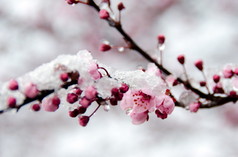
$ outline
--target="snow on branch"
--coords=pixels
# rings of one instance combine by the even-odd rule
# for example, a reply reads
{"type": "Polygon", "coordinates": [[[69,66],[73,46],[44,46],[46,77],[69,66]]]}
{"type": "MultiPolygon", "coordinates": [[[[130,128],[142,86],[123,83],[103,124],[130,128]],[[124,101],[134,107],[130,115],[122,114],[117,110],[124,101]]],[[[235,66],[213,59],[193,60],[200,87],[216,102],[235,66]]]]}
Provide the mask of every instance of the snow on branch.
{"type": "Polygon", "coordinates": [[[79,115],[79,121],[82,126],[86,125],[89,119],[94,113],[94,112],[89,116],[82,116],[86,111],[89,106],[95,102],[100,106],[103,106],[105,110],[109,110],[109,104],[116,105],[121,101],[121,108],[129,114],[133,120],[133,124],[139,124],[148,119],[148,112],[156,112],[157,116],[164,119],[173,111],[174,105],[173,99],[169,95],[167,90],[169,88],[164,80],[160,77],[161,75],[160,71],[153,64],[149,64],[148,70],[144,71],[140,70],[125,72],[112,69],[101,64],[94,60],[88,51],[79,51],[77,55],[62,55],[49,63],[44,64],[33,71],[21,77],[4,84],[1,89],[1,95],[3,95],[0,100],[1,113],[10,110],[15,110],[17,111],[22,107],[29,104],[31,105],[31,109],[37,111],[42,108],[46,111],[54,112],[61,106],[65,106],[68,108],[70,117],[75,117],[79,115]]]}

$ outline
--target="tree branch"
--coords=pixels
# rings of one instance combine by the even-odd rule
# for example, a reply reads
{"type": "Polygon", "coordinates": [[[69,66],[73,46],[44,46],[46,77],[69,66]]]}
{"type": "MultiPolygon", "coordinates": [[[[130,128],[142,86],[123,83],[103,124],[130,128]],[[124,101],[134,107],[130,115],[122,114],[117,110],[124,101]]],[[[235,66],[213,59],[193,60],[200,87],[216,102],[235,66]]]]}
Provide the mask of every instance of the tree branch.
{"type": "MultiPolygon", "coordinates": [[[[114,20],[110,18],[106,19],[106,20],[110,26],[116,29],[123,37],[126,42],[130,43],[130,49],[134,50],[135,51],[141,55],[148,61],[154,63],[166,76],[171,75],[172,75],[172,73],[161,65],[155,60],[145,51],[140,47],[138,45],[124,30],[122,27],[121,23],[114,20]]],[[[203,108],[210,108],[218,106],[220,106],[229,102],[233,102],[235,103],[238,99],[238,98],[224,97],[216,96],[208,94],[205,93],[194,87],[187,81],[182,80],[181,78],[177,78],[177,81],[182,84],[183,84],[186,89],[190,90],[195,93],[201,98],[203,98],[211,102],[209,103],[200,107],[203,108]]],[[[88,0],[88,5],[95,9],[98,13],[100,10],[100,9],[98,5],[93,1],[95,0],[88,0]]],[[[177,105],[175,106],[184,107],[186,106],[179,104],[177,101],[177,105]]]]}

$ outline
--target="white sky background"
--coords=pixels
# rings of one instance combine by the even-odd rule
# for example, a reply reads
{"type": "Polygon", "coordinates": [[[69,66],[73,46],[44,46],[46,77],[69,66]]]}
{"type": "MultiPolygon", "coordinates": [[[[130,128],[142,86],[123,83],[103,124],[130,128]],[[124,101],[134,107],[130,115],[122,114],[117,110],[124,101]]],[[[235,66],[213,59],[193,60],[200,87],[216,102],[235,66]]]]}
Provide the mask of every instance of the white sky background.
{"type": "MultiPolygon", "coordinates": [[[[80,156],[87,157],[102,156],[106,157],[117,156],[129,157],[134,156],[142,157],[147,156],[155,157],[159,156],[170,157],[179,156],[183,157],[190,156],[201,157],[205,156],[214,157],[235,157],[238,153],[238,138],[237,134],[238,118],[237,105],[230,104],[225,106],[208,110],[201,110],[197,113],[193,114],[183,109],[176,108],[173,114],[166,120],[161,120],[152,115],[149,122],[138,126],[132,125],[129,118],[116,106],[107,113],[101,110],[94,116],[87,127],[83,128],[78,125],[76,119],[69,118],[66,111],[62,108],[53,114],[42,111],[38,113],[33,113],[26,107],[16,114],[8,113],[0,116],[0,157],[13,157],[17,156],[32,157],[50,156],[64,157],[68,156],[73,157],[80,156]]],[[[128,51],[124,53],[115,52],[101,53],[97,51],[102,40],[106,39],[115,45],[123,45],[124,43],[119,34],[111,28],[103,21],[99,19],[95,11],[85,6],[78,5],[73,7],[68,5],[62,0],[50,0],[46,1],[36,0],[24,0],[20,2],[0,0],[0,83],[22,75],[40,65],[53,59],[60,54],[68,53],[73,54],[82,49],[91,50],[94,57],[107,65],[124,70],[132,70],[140,66],[145,66],[147,62],[134,52],[128,51]]],[[[238,2],[231,0],[203,0],[197,1],[187,0],[157,0],[143,1],[133,0],[123,1],[127,8],[122,15],[124,28],[145,50],[152,52],[156,46],[156,35],[161,33],[166,35],[167,41],[164,64],[179,76],[182,70],[176,60],[177,55],[183,53],[187,55],[187,67],[191,76],[201,79],[200,75],[192,65],[194,61],[199,58],[204,60],[206,68],[216,68],[228,63],[237,64],[238,36],[237,30],[238,26],[238,2]]]]}

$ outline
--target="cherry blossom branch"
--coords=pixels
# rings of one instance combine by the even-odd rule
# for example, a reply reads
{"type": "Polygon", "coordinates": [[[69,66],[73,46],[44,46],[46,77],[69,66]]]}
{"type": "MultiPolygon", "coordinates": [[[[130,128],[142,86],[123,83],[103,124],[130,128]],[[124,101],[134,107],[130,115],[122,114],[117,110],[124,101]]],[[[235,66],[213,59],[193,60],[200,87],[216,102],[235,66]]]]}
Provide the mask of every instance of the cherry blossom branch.
{"type": "MultiPolygon", "coordinates": [[[[109,17],[108,18],[104,18],[108,23],[111,27],[115,28],[123,37],[127,44],[128,43],[129,43],[129,47],[130,49],[135,51],[141,55],[148,61],[153,63],[167,76],[172,75],[172,73],[160,64],[155,60],[145,51],[140,47],[138,45],[123,29],[120,21],[116,21],[113,19],[109,17]]],[[[177,81],[182,84],[183,84],[186,89],[190,90],[195,93],[201,98],[211,101],[210,103],[201,105],[200,108],[210,108],[218,106],[225,104],[229,102],[235,102],[238,100],[237,96],[236,98],[230,98],[229,96],[225,97],[211,95],[207,86],[206,84],[206,87],[208,91],[208,94],[207,94],[196,88],[192,86],[188,80],[185,81],[180,78],[177,78],[177,81]]],[[[95,0],[88,0],[88,5],[92,7],[98,12],[100,12],[100,8],[99,7],[94,1],[95,0]]],[[[183,107],[184,107],[184,105],[180,105],[177,101],[176,106],[183,107]]]]}
{"type": "MultiPolygon", "coordinates": [[[[79,125],[86,126],[91,118],[98,110],[102,105],[107,112],[110,108],[109,104],[115,107],[120,101],[120,106],[131,118],[133,124],[140,124],[149,120],[149,113],[155,113],[158,118],[165,119],[173,110],[175,106],[188,109],[192,112],[197,112],[199,108],[211,108],[223,105],[230,102],[236,103],[238,99],[236,91],[238,88],[238,68],[230,67],[224,70],[222,79],[226,79],[231,82],[235,80],[237,85],[231,86],[233,90],[226,90],[220,80],[220,75],[214,75],[213,80],[215,84],[211,93],[208,84],[208,80],[204,72],[202,60],[198,60],[194,63],[197,68],[202,74],[205,81],[200,82],[200,87],[206,87],[207,91],[205,93],[199,89],[194,87],[190,81],[184,65],[185,61],[185,57],[181,55],[177,58],[179,62],[183,67],[186,79],[176,78],[169,78],[173,74],[163,66],[162,61],[165,37],[162,35],[158,35],[158,46],[160,54],[160,64],[155,60],[134,41],[123,29],[121,23],[121,10],[125,8],[121,2],[118,6],[119,14],[119,19],[117,20],[112,17],[109,12],[114,14],[110,6],[110,0],[102,1],[108,5],[109,13],[106,9],[102,9],[92,0],[88,0],[85,2],[78,0],[66,0],[70,4],[82,3],[90,6],[99,12],[100,18],[106,20],[110,26],[116,29],[123,37],[129,49],[133,50],[143,56],[147,61],[151,62],[146,69],[125,72],[121,71],[113,70],[109,67],[102,65],[92,58],[88,51],[80,51],[76,56],[68,55],[62,55],[53,61],[38,68],[26,77],[18,78],[18,80],[12,80],[5,84],[0,94],[6,94],[7,100],[2,99],[3,105],[1,106],[0,114],[13,109],[19,111],[22,107],[35,101],[40,103],[32,105],[32,110],[37,111],[42,107],[46,111],[53,112],[57,110],[60,104],[66,104],[70,118],[78,117],[79,125]],[[171,92],[171,87],[176,86],[179,82],[185,89],[178,100],[171,92]],[[93,102],[96,102],[98,105],[94,111],[88,116],[84,115],[93,102]],[[103,71],[104,75],[101,73],[103,71]]],[[[102,49],[104,51],[111,49],[110,45],[104,44],[102,49]]]]}

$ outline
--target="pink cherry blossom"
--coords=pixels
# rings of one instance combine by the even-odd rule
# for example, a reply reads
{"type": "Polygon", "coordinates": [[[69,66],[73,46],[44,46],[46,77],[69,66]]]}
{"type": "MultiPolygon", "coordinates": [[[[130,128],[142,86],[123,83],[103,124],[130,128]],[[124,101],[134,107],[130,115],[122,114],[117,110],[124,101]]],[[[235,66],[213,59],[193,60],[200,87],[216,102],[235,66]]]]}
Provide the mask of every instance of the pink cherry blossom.
{"type": "Polygon", "coordinates": [[[170,115],[174,109],[175,105],[173,99],[169,96],[164,94],[162,95],[157,96],[153,95],[151,91],[147,89],[148,90],[128,90],[124,95],[120,104],[120,107],[124,110],[128,112],[128,114],[132,119],[132,123],[135,124],[140,124],[144,122],[148,119],[149,115],[148,114],[155,111],[156,115],[160,118],[165,119],[169,113],[170,115]]]}
{"type": "Polygon", "coordinates": [[[154,98],[154,96],[149,95],[145,93],[141,90],[128,90],[123,96],[122,100],[120,104],[121,108],[124,110],[132,109],[132,112],[137,113],[141,113],[147,111],[148,111],[154,107],[155,105],[153,100],[154,98]]]}
{"type": "Polygon", "coordinates": [[[39,93],[39,91],[36,85],[32,83],[28,83],[30,84],[26,85],[24,92],[25,96],[29,98],[35,98],[39,93]]]}

